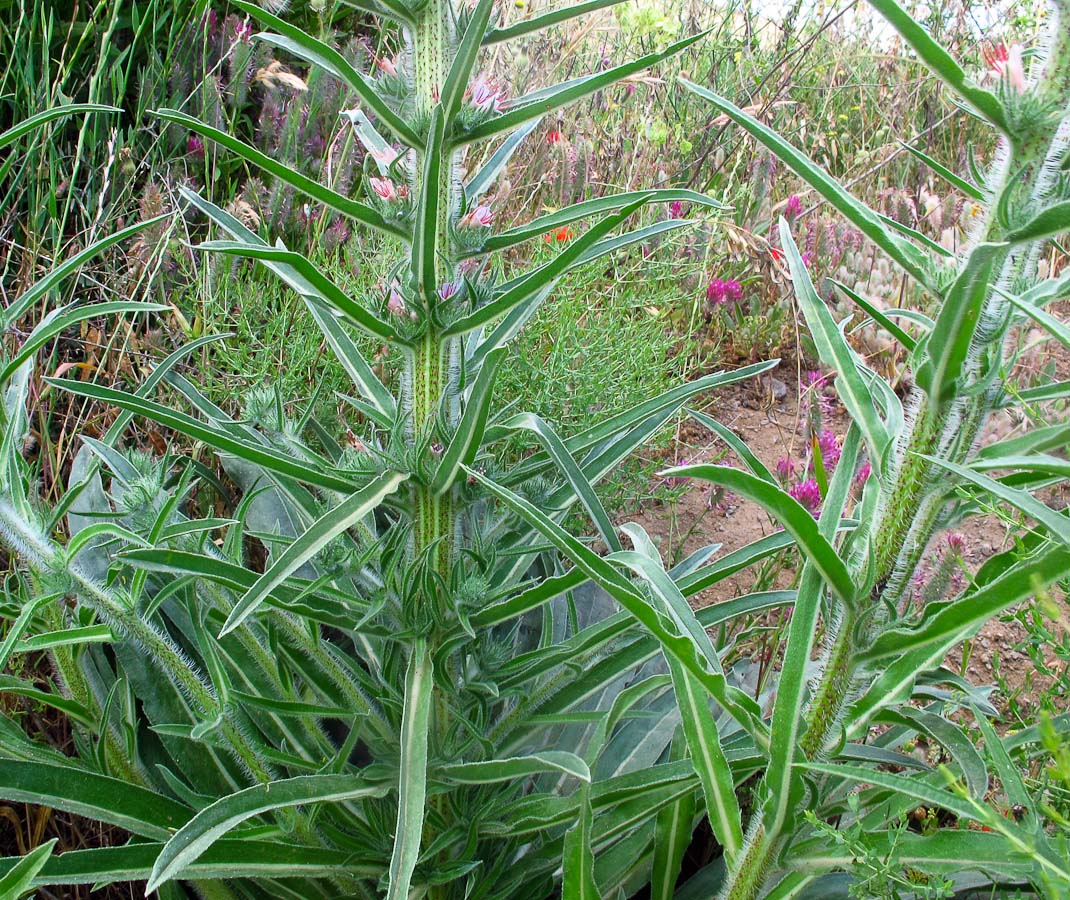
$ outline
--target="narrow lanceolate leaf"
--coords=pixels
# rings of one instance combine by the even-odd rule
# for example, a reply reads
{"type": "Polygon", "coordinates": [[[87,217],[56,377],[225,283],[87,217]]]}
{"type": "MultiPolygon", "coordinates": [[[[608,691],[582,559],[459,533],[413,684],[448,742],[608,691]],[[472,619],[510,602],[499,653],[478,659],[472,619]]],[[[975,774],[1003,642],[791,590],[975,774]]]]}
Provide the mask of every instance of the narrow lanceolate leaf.
{"type": "MultiPolygon", "coordinates": [[[[1070,520],[1055,511],[1026,491],[1006,486],[998,481],[971,469],[943,459],[922,455],[924,459],[957,475],[982,489],[986,495],[991,495],[1009,504],[1037,522],[1050,532],[1053,538],[1070,547],[1070,520]]],[[[1039,467],[1044,464],[1039,460],[1039,467]]]]}
{"type": "Polygon", "coordinates": [[[829,281],[842,293],[865,311],[873,320],[887,331],[901,343],[909,352],[913,352],[917,344],[916,340],[896,323],[883,311],[879,309],[864,297],[846,285],[830,277],[829,281]]]}
{"type": "Polygon", "coordinates": [[[381,123],[403,143],[412,148],[421,147],[421,141],[415,131],[384,102],[371,83],[336,50],[252,2],[245,0],[234,0],[234,5],[249,15],[275,30],[277,34],[263,32],[256,35],[257,39],[286,51],[322,69],[346,84],[355,92],[366,107],[375,113],[381,123]]]}
{"type": "Polygon", "coordinates": [[[1010,302],[1043,328],[1053,337],[1070,350],[1070,327],[1060,319],[1038,306],[1024,303],[1019,297],[1009,296],[1010,302]]]}
{"type": "Polygon", "coordinates": [[[439,774],[456,783],[469,784],[487,784],[504,781],[510,781],[548,772],[563,773],[574,777],[585,783],[591,783],[591,774],[585,761],[571,752],[549,750],[539,753],[506,759],[449,765],[439,770],[439,774]]]}
{"type": "Polygon", "coordinates": [[[52,386],[70,393],[107,403],[143,416],[220,450],[284,475],[288,475],[306,483],[349,493],[357,486],[350,478],[306,463],[294,457],[269,448],[237,438],[233,433],[224,431],[162,405],[125,392],[89,383],[76,382],[69,379],[46,379],[52,386]]]}
{"type": "Polygon", "coordinates": [[[795,539],[801,551],[812,561],[824,580],[841,601],[849,605],[854,602],[856,589],[846,566],[830,543],[821,534],[813,516],[785,491],[761,478],[730,467],[706,464],[670,468],[659,474],[669,477],[689,477],[710,481],[723,486],[760,505],[782,525],[795,539]]]}
{"type": "Polygon", "coordinates": [[[400,337],[395,328],[349,296],[328,278],[305,255],[280,247],[271,246],[262,242],[252,243],[244,241],[204,241],[194,248],[201,251],[221,253],[280,264],[269,268],[280,274],[284,273],[291,277],[283,279],[296,291],[303,296],[316,300],[336,311],[365,332],[384,341],[397,341],[400,337]],[[300,280],[293,277],[294,272],[300,276],[300,280]]]}
{"type": "Polygon", "coordinates": [[[913,17],[892,0],[870,0],[870,5],[883,15],[914,51],[925,65],[979,114],[1006,134],[1010,134],[1002,104],[996,95],[973,84],[955,59],[916,22],[913,17]]]}
{"type": "MultiPolygon", "coordinates": [[[[666,655],[680,712],[682,726],[692,761],[703,786],[708,817],[715,836],[723,848],[730,865],[736,858],[743,844],[742,819],[736,795],[733,775],[720,741],[708,694],[677,660],[666,655]]],[[[671,610],[689,609],[687,602],[662,566],[649,542],[635,528],[626,528],[639,552],[618,554],[619,558],[649,584],[652,591],[671,610]]]]}
{"type": "Polygon", "coordinates": [[[979,203],[984,202],[985,198],[983,191],[968,181],[962,178],[920,150],[905,142],[900,141],[900,145],[906,150],[971,199],[979,203]]]}
{"type": "Polygon", "coordinates": [[[528,19],[522,20],[508,26],[491,30],[483,39],[484,46],[514,39],[598,10],[621,3],[627,0],[587,0],[585,2],[569,5],[528,19]]]}
{"type": "Polygon", "coordinates": [[[629,580],[611,564],[600,557],[524,499],[486,478],[483,474],[467,468],[469,474],[511,508],[569,558],[590,578],[609,592],[631,614],[658,639],[666,654],[675,656],[740,724],[761,744],[766,744],[765,729],[760,720],[755,702],[741,692],[728,687],[715,654],[703,652],[709,641],[693,633],[685,633],[679,624],[654,608],[629,580]]]}
{"type": "Polygon", "coordinates": [[[590,788],[586,787],[582,789],[578,821],[566,832],[563,845],[563,859],[562,900],[603,900],[595,880],[594,856],[591,844],[592,821],[593,817],[590,800],[590,788]]]}
{"type": "Polygon", "coordinates": [[[918,384],[928,393],[931,403],[937,404],[953,397],[987,296],[993,269],[1006,250],[1006,244],[981,243],[974,247],[959,274],[947,292],[926,346],[926,359],[916,376],[918,384]]]}
{"type": "Polygon", "coordinates": [[[670,804],[659,811],[655,822],[654,851],[650,883],[650,900],[672,900],[680,873],[684,855],[692,840],[692,830],[696,806],[693,794],[689,794],[670,804]]]}
{"type": "Polygon", "coordinates": [[[100,104],[88,103],[55,106],[36,114],[17,123],[0,134],[0,150],[4,149],[22,137],[45,124],[63,117],[84,113],[100,112],[105,113],[118,113],[122,112],[121,108],[100,104]]]}
{"type": "Polygon", "coordinates": [[[264,600],[274,589],[331,543],[335,538],[356,524],[381,504],[384,498],[393,493],[408,476],[400,473],[388,472],[376,478],[365,487],[351,495],[314,522],[308,530],[288,545],[286,549],[275,558],[270,566],[250,589],[236,603],[220,633],[220,638],[238,627],[264,600]]]}
{"type": "Polygon", "coordinates": [[[0,877],[0,898],[7,900],[15,900],[30,892],[35,882],[35,878],[48,861],[59,838],[55,838],[37,847],[25,855],[9,870],[0,877]]]}
{"type": "Polygon", "coordinates": [[[467,28],[458,46],[451,66],[441,90],[439,102],[443,108],[445,125],[448,130],[461,106],[462,100],[481,48],[481,44],[486,31],[495,0],[481,0],[469,14],[467,28]]]}
{"type": "Polygon", "coordinates": [[[458,427],[441,458],[432,486],[436,494],[442,494],[454,484],[461,466],[471,464],[475,458],[484,434],[492,400],[493,386],[498,367],[506,352],[503,347],[491,353],[483,363],[469,392],[458,427]]]}
{"type": "Polygon", "coordinates": [[[22,635],[29,626],[36,611],[47,604],[62,598],[63,594],[45,594],[26,603],[13,623],[9,621],[7,633],[0,645],[0,672],[5,671],[10,657],[22,635]]]}
{"type": "Polygon", "coordinates": [[[268,172],[295,189],[341,214],[347,216],[368,226],[398,237],[407,237],[406,229],[388,221],[374,208],[345,196],[302,174],[227,133],[177,110],[161,109],[154,112],[156,116],[199,134],[235,153],[254,165],[268,172]]]}
{"type": "Polygon", "coordinates": [[[475,201],[493,185],[519,146],[538,125],[543,117],[538,117],[525,123],[508,136],[464,187],[465,198],[469,206],[473,206],[475,201]]]}
{"type": "Polygon", "coordinates": [[[574,241],[551,261],[537,268],[516,280],[493,300],[472,313],[459,319],[444,330],[443,335],[447,337],[464,334],[510,312],[557,280],[568,265],[576,260],[579,256],[630,216],[646,202],[646,194],[641,199],[627,206],[618,213],[608,216],[574,241]]]}
{"type": "Polygon", "coordinates": [[[684,411],[699,424],[716,434],[724,443],[728,445],[754,475],[775,484],[776,479],[768,469],[739,437],[726,426],[710,417],[698,411],[689,409],[684,411]]]}
{"type": "Polygon", "coordinates": [[[878,414],[869,389],[858,370],[858,358],[848,344],[824,302],[817,294],[786,221],[782,219],[780,223],[781,240],[789,265],[797,299],[821,360],[836,371],[836,387],[837,393],[852,419],[859,427],[866,443],[874,472],[880,477],[881,462],[890,437],[878,414]]]}
{"type": "Polygon", "coordinates": [[[47,314],[33,330],[7,364],[0,371],[0,384],[5,383],[27,358],[32,356],[42,347],[72,325],[91,319],[127,313],[137,314],[168,310],[170,307],[157,304],[128,301],[114,301],[84,306],[67,306],[56,309],[47,314]]]}
{"type": "Polygon", "coordinates": [[[540,417],[529,413],[524,413],[511,419],[503,424],[502,428],[531,431],[536,436],[552,459],[591,518],[600,536],[610,551],[619,551],[621,547],[615,528],[593,487],[554,429],[540,417]]]}
{"type": "Polygon", "coordinates": [[[181,876],[185,868],[196,860],[223,835],[250,818],[275,810],[306,804],[382,796],[386,790],[380,786],[370,786],[363,778],[353,775],[306,775],[257,785],[219,799],[198,813],[169,839],[158,857],[148,880],[146,892],[151,893],[168,880],[181,876]]]}
{"type": "Polygon", "coordinates": [[[441,106],[436,105],[433,112],[426,151],[423,156],[423,172],[410,256],[411,270],[427,308],[434,308],[438,286],[436,277],[439,229],[438,225],[439,207],[442,197],[440,182],[443,158],[444,121],[441,106]]]}
{"type": "MultiPolygon", "coordinates": [[[[870,648],[857,654],[860,662],[875,663],[893,658],[898,654],[914,648],[949,645],[970,635],[970,631],[1012,604],[1063,577],[1070,571],[1070,551],[1064,546],[1050,546],[1044,550],[1014,566],[1001,576],[977,590],[970,592],[951,602],[939,605],[916,629],[892,629],[879,636],[870,648]]],[[[1063,518],[1064,530],[1068,520],[1063,518]]]]}
{"type": "Polygon", "coordinates": [[[165,840],[188,821],[193,812],[189,808],[163,795],[120,780],[80,769],[12,760],[0,760],[0,799],[10,802],[38,804],[73,813],[120,827],[131,833],[159,840],[165,840]]]}
{"type": "Polygon", "coordinates": [[[402,719],[397,824],[389,870],[387,900],[407,900],[413,872],[418,861],[424,825],[429,737],[433,683],[433,671],[431,654],[425,639],[419,638],[414,642],[406,676],[405,703],[402,719]]]}
{"type": "Polygon", "coordinates": [[[579,202],[488,238],[478,252],[490,252],[505,249],[527,240],[535,238],[584,218],[625,207],[629,204],[641,199],[648,203],[669,203],[675,201],[687,202],[699,206],[715,209],[724,209],[722,204],[704,194],[684,189],[661,189],[650,191],[630,191],[579,202]]]}
{"type": "Polygon", "coordinates": [[[875,212],[848,192],[833,178],[818,165],[774,131],[727,100],[698,85],[681,78],[680,83],[689,90],[712,103],[777,155],[780,159],[913,277],[932,291],[938,287],[930,271],[931,265],[925,254],[909,242],[890,232],[875,212]]]}
{"type": "Polygon", "coordinates": [[[981,755],[970,738],[959,725],[935,713],[904,705],[896,711],[884,714],[894,721],[898,720],[924,734],[944,747],[958,764],[970,794],[975,800],[984,801],[989,785],[988,771],[981,755]]]}
{"type": "MultiPolygon", "coordinates": [[[[276,878],[329,878],[343,873],[366,878],[377,876],[379,869],[361,862],[350,852],[286,843],[275,840],[246,840],[219,840],[185,868],[185,877],[194,880],[276,878]]],[[[144,881],[148,878],[155,860],[164,845],[160,843],[132,843],[121,846],[67,852],[50,858],[35,879],[35,886],[70,885],[98,885],[102,883],[144,881]]],[[[18,860],[0,859],[0,872],[7,870],[18,860]]]]}
{"type": "Polygon", "coordinates": [[[611,85],[622,79],[652,66],[682,51],[704,37],[707,33],[701,33],[672,44],[663,51],[652,53],[631,62],[594,74],[571,80],[546,89],[533,92],[508,102],[503,113],[486,121],[460,137],[463,142],[468,143],[482,140],[504,131],[510,131],[532,118],[563,107],[611,85]]]}
{"type": "Polygon", "coordinates": [[[35,303],[46,296],[66,278],[78,270],[82,265],[111,247],[124,241],[144,229],[164,221],[171,214],[165,214],[128,227],[92,244],[51,269],[47,275],[35,283],[0,313],[0,331],[5,331],[35,303]]]}

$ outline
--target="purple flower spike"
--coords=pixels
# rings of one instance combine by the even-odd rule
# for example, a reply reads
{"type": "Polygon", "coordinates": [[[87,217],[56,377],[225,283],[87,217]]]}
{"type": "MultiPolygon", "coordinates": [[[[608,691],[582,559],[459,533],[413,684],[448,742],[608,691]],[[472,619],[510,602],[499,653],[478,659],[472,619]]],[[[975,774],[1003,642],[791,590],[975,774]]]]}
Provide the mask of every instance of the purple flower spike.
{"type": "Polygon", "coordinates": [[[821,432],[818,438],[818,443],[821,453],[823,465],[827,468],[834,468],[840,459],[841,453],[841,448],[835,434],[826,430],[821,432]]]}
{"type": "Polygon", "coordinates": [[[784,209],[784,215],[790,221],[794,221],[802,212],[802,208],[801,201],[798,195],[793,194],[789,196],[784,209]]]}

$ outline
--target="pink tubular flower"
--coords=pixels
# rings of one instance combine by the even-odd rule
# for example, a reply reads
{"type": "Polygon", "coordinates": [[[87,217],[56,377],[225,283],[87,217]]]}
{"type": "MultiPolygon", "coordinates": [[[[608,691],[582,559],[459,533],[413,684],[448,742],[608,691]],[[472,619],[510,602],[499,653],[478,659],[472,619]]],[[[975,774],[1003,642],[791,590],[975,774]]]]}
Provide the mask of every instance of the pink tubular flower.
{"type": "Polygon", "coordinates": [[[388,311],[397,316],[404,316],[406,313],[406,306],[403,299],[397,282],[396,281],[391,284],[387,307],[388,311]]]}
{"type": "Polygon", "coordinates": [[[468,90],[469,103],[478,110],[499,112],[504,98],[504,92],[492,84],[484,75],[480,75],[473,81],[468,90]]]}
{"type": "Polygon", "coordinates": [[[1009,52],[1005,43],[1001,42],[998,44],[984,47],[982,53],[985,61],[989,68],[998,75],[1002,74],[1009,58],[1009,52]]]}
{"type": "Polygon", "coordinates": [[[457,294],[458,286],[453,282],[445,282],[438,290],[438,296],[444,301],[449,299],[457,294]]]}
{"type": "Polygon", "coordinates": [[[389,59],[375,57],[375,63],[379,69],[388,75],[395,76],[399,73],[395,62],[389,59]]]}
{"type": "Polygon", "coordinates": [[[375,194],[381,199],[386,202],[391,203],[398,199],[398,193],[393,183],[390,179],[382,179],[375,177],[370,177],[369,182],[375,194]]]}
{"type": "Polygon", "coordinates": [[[1025,92],[1027,88],[1021,44],[1013,44],[1009,50],[1006,71],[1006,77],[1011,88],[1017,93],[1021,94],[1025,92]]]}
{"type": "Polygon", "coordinates": [[[490,227],[494,220],[494,214],[490,207],[486,205],[478,205],[463,216],[459,221],[458,226],[469,228],[476,227],[490,227]]]}
{"type": "Polygon", "coordinates": [[[384,166],[390,166],[397,158],[399,154],[394,148],[388,146],[379,151],[372,151],[373,157],[376,161],[384,166]]]}
{"type": "Polygon", "coordinates": [[[790,496],[811,513],[816,513],[820,505],[821,501],[820,489],[815,479],[811,479],[797,484],[791,487],[788,492],[790,496]]]}

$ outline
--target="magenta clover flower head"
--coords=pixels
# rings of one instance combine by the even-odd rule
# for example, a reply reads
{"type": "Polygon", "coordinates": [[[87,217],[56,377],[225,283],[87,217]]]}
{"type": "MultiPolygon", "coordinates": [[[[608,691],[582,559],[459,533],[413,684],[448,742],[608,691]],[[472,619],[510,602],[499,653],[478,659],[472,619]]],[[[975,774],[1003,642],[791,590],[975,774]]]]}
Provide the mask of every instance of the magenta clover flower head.
{"type": "Polygon", "coordinates": [[[468,228],[477,227],[490,227],[494,220],[494,213],[488,205],[478,205],[464,215],[459,221],[459,226],[468,228]]]}
{"type": "Polygon", "coordinates": [[[965,540],[963,534],[956,532],[948,532],[946,538],[948,548],[954,553],[961,556],[965,548],[965,540]]]}
{"type": "Polygon", "coordinates": [[[839,460],[841,455],[841,447],[835,434],[830,431],[826,430],[821,432],[818,438],[818,445],[821,453],[823,465],[829,468],[835,467],[839,460]]]}
{"type": "Polygon", "coordinates": [[[801,482],[791,487],[788,492],[790,496],[806,509],[812,513],[816,513],[820,505],[821,499],[820,490],[816,480],[812,478],[804,482],[801,482]]]}
{"type": "Polygon", "coordinates": [[[736,279],[713,279],[707,288],[706,295],[707,302],[715,306],[719,306],[732,301],[739,301],[742,296],[742,287],[736,279]]]}
{"type": "Polygon", "coordinates": [[[870,462],[866,460],[859,469],[855,477],[855,484],[862,485],[867,481],[870,476],[872,471],[870,462]]]}
{"type": "MultiPolygon", "coordinates": [[[[666,478],[665,484],[671,488],[677,487],[687,483],[691,480],[689,477],[671,476],[666,478]]],[[[683,458],[676,464],[679,466],[685,466],[689,464],[689,459],[683,458]]]]}
{"type": "Polygon", "coordinates": [[[789,456],[779,458],[776,464],[776,474],[782,481],[786,481],[790,479],[795,475],[796,469],[796,461],[789,456]]]}
{"type": "Polygon", "coordinates": [[[187,143],[187,153],[199,157],[203,157],[205,152],[204,143],[198,135],[194,134],[189,136],[187,143]]]}
{"type": "Polygon", "coordinates": [[[789,196],[784,209],[784,214],[787,219],[793,220],[802,214],[802,206],[801,201],[798,195],[793,194],[789,196]]]}
{"type": "Polygon", "coordinates": [[[669,207],[669,213],[673,218],[677,218],[681,217],[683,210],[683,206],[681,201],[678,200],[672,201],[669,207]]]}
{"type": "Polygon", "coordinates": [[[457,294],[458,288],[457,284],[453,282],[444,282],[438,290],[438,296],[444,301],[449,299],[457,294]]]}

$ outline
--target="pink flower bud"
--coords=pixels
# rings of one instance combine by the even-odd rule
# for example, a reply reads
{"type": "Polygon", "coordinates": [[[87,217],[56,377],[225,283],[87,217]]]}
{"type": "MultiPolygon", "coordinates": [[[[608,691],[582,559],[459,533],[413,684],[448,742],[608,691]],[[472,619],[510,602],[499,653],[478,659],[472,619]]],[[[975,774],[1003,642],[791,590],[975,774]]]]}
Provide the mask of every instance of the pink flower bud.
{"type": "Polygon", "coordinates": [[[397,67],[395,61],[388,59],[375,57],[375,63],[379,69],[389,75],[396,76],[398,73],[397,67]]]}
{"type": "Polygon", "coordinates": [[[484,76],[480,74],[471,84],[468,90],[469,103],[478,110],[490,110],[496,112],[500,111],[501,103],[504,98],[504,93],[501,89],[496,87],[484,76]]]}
{"type": "Polygon", "coordinates": [[[458,289],[457,285],[453,282],[445,282],[438,290],[438,296],[444,301],[449,299],[457,293],[458,289]]]}
{"type": "Polygon", "coordinates": [[[1016,93],[1023,94],[1027,88],[1021,44],[1013,44],[1009,50],[1005,73],[1010,86],[1016,93]]]}
{"type": "Polygon", "coordinates": [[[459,221],[459,226],[468,228],[475,227],[490,227],[494,220],[494,214],[490,207],[486,205],[478,205],[463,216],[459,221]]]}
{"type": "Polygon", "coordinates": [[[403,316],[406,312],[406,307],[398,286],[397,281],[391,285],[387,307],[389,312],[397,316],[403,316]]]}

